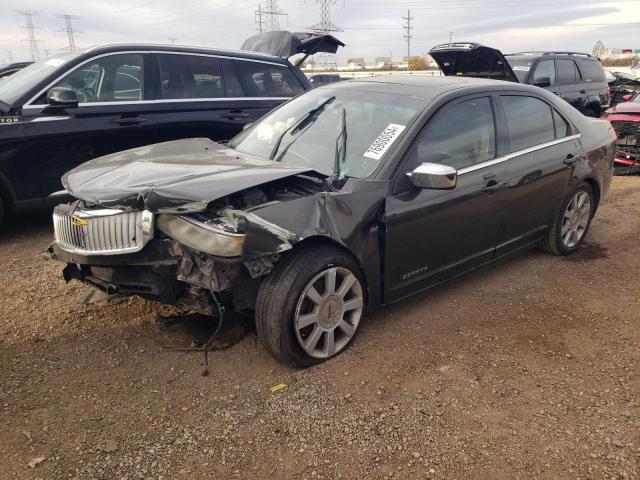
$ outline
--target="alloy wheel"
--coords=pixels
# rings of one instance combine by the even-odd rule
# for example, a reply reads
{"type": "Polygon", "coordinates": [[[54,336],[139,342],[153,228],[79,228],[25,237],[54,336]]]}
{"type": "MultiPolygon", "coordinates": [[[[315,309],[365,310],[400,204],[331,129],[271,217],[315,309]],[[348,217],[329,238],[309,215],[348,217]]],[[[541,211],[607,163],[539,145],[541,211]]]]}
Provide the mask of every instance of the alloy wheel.
{"type": "Polygon", "coordinates": [[[320,272],[309,281],[303,290],[296,307],[294,322],[294,327],[299,344],[306,354],[314,358],[327,358],[336,354],[346,347],[355,334],[363,312],[364,304],[362,287],[357,277],[348,269],[340,267],[330,267],[320,272]]]}
{"type": "Polygon", "coordinates": [[[584,235],[588,226],[591,214],[591,201],[590,196],[585,190],[579,190],[573,197],[567,206],[564,213],[561,230],[561,236],[563,244],[567,248],[573,248],[578,244],[584,235]]]}

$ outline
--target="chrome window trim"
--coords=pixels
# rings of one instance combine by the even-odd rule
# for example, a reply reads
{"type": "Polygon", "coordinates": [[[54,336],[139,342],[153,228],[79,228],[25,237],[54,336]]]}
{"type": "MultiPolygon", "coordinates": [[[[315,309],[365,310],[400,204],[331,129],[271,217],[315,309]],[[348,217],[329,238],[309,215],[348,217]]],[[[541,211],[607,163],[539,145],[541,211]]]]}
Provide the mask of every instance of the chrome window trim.
{"type": "Polygon", "coordinates": [[[504,156],[462,168],[457,171],[458,175],[463,175],[476,170],[504,162],[511,159],[546,148],[581,138],[581,134],[575,134],[570,136],[565,137],[548,142],[523,149],[510,153],[504,156]]]}
{"type": "MultiPolygon", "coordinates": [[[[156,104],[171,103],[194,102],[211,102],[234,101],[246,100],[269,101],[277,100],[286,101],[295,97],[214,97],[212,98],[201,98],[179,99],[164,99],[152,100],[130,101],[102,102],[97,102],[79,103],[78,107],[102,106],[117,105],[135,105],[156,104]]],[[[32,110],[45,108],[48,104],[39,104],[37,105],[32,105],[24,106],[22,110],[32,110]]]]}
{"type": "MultiPolygon", "coordinates": [[[[282,68],[288,68],[288,66],[280,63],[263,60],[242,58],[225,55],[185,52],[175,52],[152,50],[132,50],[126,51],[110,52],[94,56],[89,58],[77,65],[72,70],[67,70],[33,96],[23,105],[22,109],[40,108],[48,104],[31,104],[64,77],[80,68],[84,65],[90,62],[103,57],[115,55],[138,54],[159,54],[200,56],[235,60],[262,63],[278,66],[282,68]]],[[[128,102],[106,102],[84,103],[78,105],[97,105],[138,104],[161,101],[167,100],[139,100],[128,102]]],[[[251,98],[255,99],[258,97],[223,97],[222,99],[226,100],[240,98],[251,98]]],[[[209,99],[177,99],[185,101],[211,100],[209,99]]],[[[277,97],[264,97],[270,99],[274,99],[277,97]]],[[[283,97],[288,99],[293,97],[283,97]]]]}

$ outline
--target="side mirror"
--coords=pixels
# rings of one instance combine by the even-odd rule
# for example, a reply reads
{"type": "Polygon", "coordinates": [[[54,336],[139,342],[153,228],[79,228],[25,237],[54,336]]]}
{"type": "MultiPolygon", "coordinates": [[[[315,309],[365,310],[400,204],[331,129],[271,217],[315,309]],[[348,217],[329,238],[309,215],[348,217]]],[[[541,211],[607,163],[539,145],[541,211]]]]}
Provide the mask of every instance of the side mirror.
{"type": "Polygon", "coordinates": [[[62,87],[54,87],[48,91],[47,98],[49,106],[54,107],[66,109],[77,108],[79,103],[76,92],[70,88],[62,87]]]}
{"type": "Polygon", "coordinates": [[[452,167],[447,165],[430,163],[423,163],[407,174],[415,187],[427,189],[437,189],[442,190],[455,188],[457,181],[457,171],[452,167]]]}
{"type": "Polygon", "coordinates": [[[545,88],[545,87],[549,87],[551,85],[551,81],[550,77],[540,77],[534,81],[534,86],[545,88]]]}

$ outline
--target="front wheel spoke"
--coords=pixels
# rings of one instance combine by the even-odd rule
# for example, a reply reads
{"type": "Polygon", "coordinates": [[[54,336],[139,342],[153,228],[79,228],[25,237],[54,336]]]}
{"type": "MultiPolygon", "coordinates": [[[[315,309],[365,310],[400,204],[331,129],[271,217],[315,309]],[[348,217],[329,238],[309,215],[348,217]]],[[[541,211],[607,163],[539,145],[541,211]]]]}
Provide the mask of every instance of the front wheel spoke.
{"type": "Polygon", "coordinates": [[[355,276],[353,274],[349,274],[348,276],[344,278],[338,291],[338,295],[342,298],[344,298],[354,284],[356,280],[355,276]]]}
{"type": "Polygon", "coordinates": [[[355,332],[355,327],[354,327],[343,319],[341,319],[337,326],[349,337],[353,336],[355,332]]]}
{"type": "Polygon", "coordinates": [[[570,230],[566,232],[563,237],[563,241],[565,245],[569,246],[569,245],[571,238],[573,232],[570,230]]]}
{"type": "Polygon", "coordinates": [[[344,311],[348,311],[356,309],[361,308],[363,304],[362,298],[360,297],[355,297],[345,301],[343,308],[344,311]]]}
{"type": "Polygon", "coordinates": [[[303,329],[313,324],[318,322],[319,318],[317,312],[313,312],[305,315],[300,315],[297,319],[296,325],[299,330],[303,329]]]}
{"type": "Polygon", "coordinates": [[[337,272],[336,268],[332,268],[327,271],[325,277],[325,289],[324,296],[332,294],[336,291],[336,278],[337,272]]]}
{"type": "Polygon", "coordinates": [[[328,357],[336,353],[335,341],[335,331],[333,330],[329,330],[325,332],[325,346],[328,357]]]}
{"type": "Polygon", "coordinates": [[[307,290],[306,297],[308,298],[315,304],[319,306],[322,300],[322,297],[313,285],[307,290]]]}
{"type": "Polygon", "coordinates": [[[577,196],[577,206],[578,208],[582,208],[582,207],[585,202],[586,198],[586,194],[582,193],[577,196]]]}
{"type": "Polygon", "coordinates": [[[305,344],[305,350],[309,351],[313,351],[315,348],[322,335],[323,331],[320,327],[316,325],[313,330],[310,336],[306,339],[305,344]]]}
{"type": "Polygon", "coordinates": [[[561,233],[562,237],[563,236],[567,233],[570,228],[570,224],[571,223],[567,222],[562,226],[561,233]]]}

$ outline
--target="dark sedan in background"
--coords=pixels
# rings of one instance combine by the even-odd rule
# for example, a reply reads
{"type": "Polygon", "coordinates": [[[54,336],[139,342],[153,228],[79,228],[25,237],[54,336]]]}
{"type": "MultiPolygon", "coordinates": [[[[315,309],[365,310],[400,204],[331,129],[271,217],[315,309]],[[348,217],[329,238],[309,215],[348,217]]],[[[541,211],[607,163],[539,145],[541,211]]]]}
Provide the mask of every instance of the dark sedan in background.
{"type": "MultiPolygon", "coordinates": [[[[169,45],[122,44],[97,47],[81,53],[61,54],[29,66],[0,82],[0,225],[6,212],[46,207],[58,203],[58,199],[48,195],[61,189],[60,178],[63,173],[85,161],[107,154],[157,142],[190,137],[204,137],[219,141],[228,140],[242,130],[243,126],[256,120],[283,102],[312,88],[303,73],[285,58],[255,51],[236,51],[169,45]]],[[[262,52],[272,50],[287,57],[296,54],[310,55],[318,52],[334,51],[343,44],[330,35],[308,33],[270,32],[263,36],[252,37],[246,47],[262,52]]]]}
{"type": "Polygon", "coordinates": [[[225,310],[254,310],[258,333],[268,350],[282,362],[305,367],[333,357],[348,348],[367,310],[388,304],[509,255],[537,245],[556,255],[568,255],[578,248],[611,181],[616,137],[609,122],[588,118],[544,89],[500,81],[445,77],[389,76],[338,83],[312,90],[284,104],[224,145],[205,139],[180,140],[135,149],[91,161],[67,173],[62,182],[76,201],[54,209],[55,240],[48,253],[65,264],[64,279],[79,279],[106,292],[140,295],[220,318],[225,310]]]}

